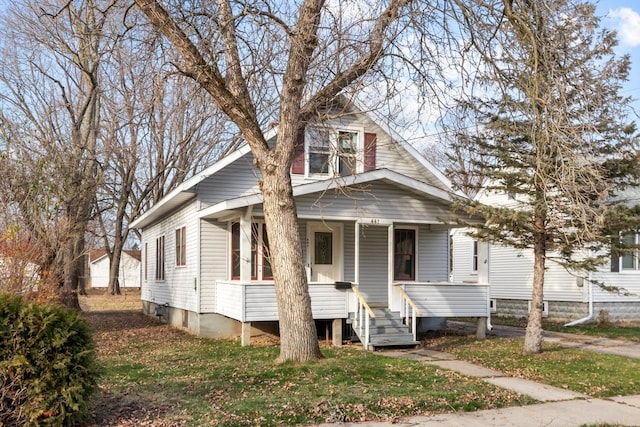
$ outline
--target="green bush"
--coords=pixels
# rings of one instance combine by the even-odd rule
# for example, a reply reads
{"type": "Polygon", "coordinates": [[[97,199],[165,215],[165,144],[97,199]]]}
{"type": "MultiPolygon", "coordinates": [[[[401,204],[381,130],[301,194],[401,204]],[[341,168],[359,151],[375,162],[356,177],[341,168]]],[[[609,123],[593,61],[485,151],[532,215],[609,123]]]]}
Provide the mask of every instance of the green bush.
{"type": "Polygon", "coordinates": [[[0,294],[0,425],[69,425],[86,415],[90,395],[95,391],[98,375],[94,343],[86,323],[77,312],[57,306],[28,303],[21,298],[10,294],[0,294]]]}

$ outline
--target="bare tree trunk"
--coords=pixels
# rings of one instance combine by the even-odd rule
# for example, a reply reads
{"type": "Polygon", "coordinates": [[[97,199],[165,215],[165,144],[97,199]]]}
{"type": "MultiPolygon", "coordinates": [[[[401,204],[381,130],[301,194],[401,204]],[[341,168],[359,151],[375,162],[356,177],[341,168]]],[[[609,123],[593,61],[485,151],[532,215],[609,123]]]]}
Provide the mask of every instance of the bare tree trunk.
{"type": "Polygon", "coordinates": [[[302,251],[297,219],[297,214],[292,192],[291,180],[288,171],[279,168],[264,177],[262,189],[264,196],[264,211],[267,229],[271,236],[279,236],[270,243],[270,255],[273,268],[278,307],[281,340],[279,361],[294,360],[302,362],[322,357],[318,342],[315,324],[312,313],[304,262],[301,258],[302,251]]]}
{"type": "Polygon", "coordinates": [[[122,238],[116,237],[114,243],[113,252],[109,255],[110,261],[109,275],[109,279],[107,293],[111,295],[120,295],[121,293],[119,279],[120,265],[122,257],[123,245],[124,247],[122,238]]]}
{"type": "MultiPolygon", "coordinates": [[[[546,246],[546,234],[537,233],[534,245],[534,270],[531,308],[528,319],[523,350],[524,354],[536,354],[541,353],[543,337],[542,332],[543,291],[545,270],[546,246]]],[[[538,217],[535,222],[538,227],[544,227],[542,218],[538,217]]]]}

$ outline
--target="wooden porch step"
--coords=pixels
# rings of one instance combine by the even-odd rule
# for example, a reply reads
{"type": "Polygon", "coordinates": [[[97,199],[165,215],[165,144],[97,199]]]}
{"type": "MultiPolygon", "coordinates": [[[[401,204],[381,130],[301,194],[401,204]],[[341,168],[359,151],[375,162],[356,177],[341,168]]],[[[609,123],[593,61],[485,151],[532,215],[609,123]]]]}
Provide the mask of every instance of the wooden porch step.
{"type": "MultiPolygon", "coordinates": [[[[369,318],[369,350],[374,350],[378,347],[414,347],[421,344],[415,340],[410,330],[408,325],[404,324],[399,312],[390,310],[387,308],[377,308],[373,310],[375,318],[369,318]]],[[[359,319],[350,314],[350,322],[355,333],[362,342],[367,325],[360,325],[359,319]]]]}

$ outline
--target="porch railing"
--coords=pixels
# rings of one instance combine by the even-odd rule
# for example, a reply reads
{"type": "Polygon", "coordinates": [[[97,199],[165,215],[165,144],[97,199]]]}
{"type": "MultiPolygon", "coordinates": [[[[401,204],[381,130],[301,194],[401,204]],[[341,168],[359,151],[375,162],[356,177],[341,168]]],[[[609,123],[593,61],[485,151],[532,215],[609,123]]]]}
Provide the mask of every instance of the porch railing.
{"type": "Polygon", "coordinates": [[[356,314],[356,318],[358,322],[359,336],[363,344],[365,349],[368,349],[370,337],[370,319],[376,317],[375,314],[355,285],[352,285],[352,290],[357,299],[358,303],[356,314]],[[363,324],[364,326],[364,337],[363,334],[363,324]]]}
{"type": "Polygon", "coordinates": [[[421,311],[407,293],[406,293],[401,284],[393,285],[403,299],[403,303],[401,306],[401,315],[405,320],[405,324],[411,325],[414,340],[417,340],[417,316],[423,316],[421,311]]]}

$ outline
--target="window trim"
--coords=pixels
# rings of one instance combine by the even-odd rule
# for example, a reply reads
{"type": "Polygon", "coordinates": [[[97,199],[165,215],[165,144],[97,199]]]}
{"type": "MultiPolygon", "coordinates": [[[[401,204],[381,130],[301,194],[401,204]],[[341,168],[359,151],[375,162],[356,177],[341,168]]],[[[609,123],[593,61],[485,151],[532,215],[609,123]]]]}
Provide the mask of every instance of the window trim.
{"type": "Polygon", "coordinates": [[[393,256],[393,280],[399,282],[414,282],[418,280],[418,262],[419,240],[419,228],[411,226],[400,226],[394,227],[393,256]],[[396,250],[396,233],[399,231],[409,231],[413,232],[414,239],[413,246],[413,271],[412,278],[398,278],[396,271],[396,259],[397,255],[396,250]]]}
{"type": "MultiPolygon", "coordinates": [[[[622,274],[640,274],[640,248],[636,248],[631,252],[627,254],[620,255],[618,260],[619,264],[619,268],[618,272],[622,274]],[[631,268],[624,268],[624,259],[630,256],[632,257],[633,267],[631,268]]],[[[640,245],[640,234],[636,233],[622,233],[620,236],[621,241],[627,235],[633,234],[634,240],[633,245],[640,245]]]]}
{"type": "Polygon", "coordinates": [[[184,225],[175,229],[175,267],[187,267],[186,246],[186,225],[184,225]]]}
{"type": "Polygon", "coordinates": [[[364,172],[365,150],[365,139],[364,141],[365,130],[363,127],[351,126],[312,126],[305,129],[304,146],[304,163],[305,169],[304,173],[306,178],[334,178],[340,176],[339,170],[340,158],[341,158],[338,144],[340,132],[344,132],[355,133],[357,137],[356,146],[356,150],[352,157],[355,157],[356,169],[349,175],[353,175],[364,172]],[[329,161],[327,173],[321,173],[311,172],[310,156],[312,151],[311,147],[313,139],[309,130],[319,132],[328,132],[330,136],[329,143],[329,161]]]}
{"type": "Polygon", "coordinates": [[[166,239],[164,234],[156,238],[156,244],[155,275],[155,281],[160,282],[165,281],[166,277],[166,239]]]}

